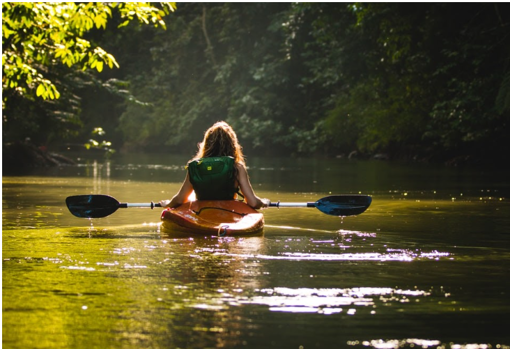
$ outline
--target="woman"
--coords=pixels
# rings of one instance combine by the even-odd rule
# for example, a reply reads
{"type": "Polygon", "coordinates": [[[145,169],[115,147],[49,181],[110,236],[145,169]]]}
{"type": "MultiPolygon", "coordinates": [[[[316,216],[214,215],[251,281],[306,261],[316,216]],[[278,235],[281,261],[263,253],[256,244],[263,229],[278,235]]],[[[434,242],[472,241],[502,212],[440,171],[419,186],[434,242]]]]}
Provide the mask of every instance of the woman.
{"type": "Polygon", "coordinates": [[[221,121],[216,123],[205,132],[204,139],[199,145],[199,149],[196,155],[188,164],[186,177],[178,193],[170,200],[164,200],[160,201],[161,206],[174,208],[188,201],[188,197],[195,191],[198,200],[223,200],[234,199],[239,190],[249,206],[256,209],[269,206],[269,200],[259,198],[254,192],[248,177],[241,146],[238,142],[237,137],[232,127],[225,122],[221,121]]]}

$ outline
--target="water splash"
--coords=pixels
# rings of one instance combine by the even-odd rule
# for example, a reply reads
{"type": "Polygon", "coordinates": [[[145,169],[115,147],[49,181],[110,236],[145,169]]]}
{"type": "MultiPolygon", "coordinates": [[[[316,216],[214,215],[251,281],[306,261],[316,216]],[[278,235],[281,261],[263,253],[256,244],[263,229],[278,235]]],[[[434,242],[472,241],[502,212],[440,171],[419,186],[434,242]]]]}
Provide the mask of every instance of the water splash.
{"type": "Polygon", "coordinates": [[[88,230],[88,237],[90,238],[92,237],[92,233],[96,231],[94,228],[93,221],[93,219],[92,218],[88,218],[89,222],[90,222],[90,226],[88,230]]]}

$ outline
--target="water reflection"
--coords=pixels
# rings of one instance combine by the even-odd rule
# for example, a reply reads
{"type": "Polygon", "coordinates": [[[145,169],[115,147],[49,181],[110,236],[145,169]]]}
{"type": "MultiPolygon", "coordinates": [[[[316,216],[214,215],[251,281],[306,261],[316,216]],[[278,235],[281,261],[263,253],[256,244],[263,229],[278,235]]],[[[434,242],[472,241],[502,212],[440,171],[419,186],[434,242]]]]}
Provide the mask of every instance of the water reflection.
{"type": "Polygon", "coordinates": [[[110,192],[110,187],[111,165],[111,161],[105,161],[104,163],[100,163],[96,160],[93,160],[91,167],[92,167],[93,191],[93,193],[97,194],[106,193],[110,192]],[[103,188],[103,182],[106,183],[103,188]],[[105,177],[103,181],[103,176],[105,177]]]}
{"type": "Polygon", "coordinates": [[[510,206],[506,198],[508,177],[466,177],[461,182],[447,174],[438,176],[425,169],[415,172],[416,178],[359,163],[306,164],[304,160],[289,159],[285,165],[250,163],[253,183],[263,196],[289,201],[311,201],[332,191],[340,193],[361,190],[374,196],[374,205],[362,215],[342,220],[307,209],[265,209],[266,227],[264,236],[251,238],[173,238],[158,231],[159,211],[136,209],[120,210],[109,217],[91,222],[74,218],[63,204],[66,196],[93,192],[111,195],[127,202],[154,201],[171,195],[178,190],[184,173],[180,166],[187,160],[173,162],[166,158],[162,160],[130,161],[126,164],[91,162],[86,166],[67,169],[77,172],[67,177],[3,177],[3,305],[4,347],[211,348],[215,347],[286,348],[340,347],[379,348],[508,348],[509,336],[505,329],[509,313],[508,292],[510,206]]]}
{"type": "Polygon", "coordinates": [[[287,253],[285,252],[278,256],[268,255],[235,255],[218,252],[215,254],[222,255],[233,256],[245,258],[284,260],[304,260],[327,261],[379,261],[383,262],[388,261],[392,261],[409,262],[420,259],[433,259],[437,260],[442,257],[449,257],[451,253],[445,252],[432,251],[430,252],[416,252],[405,250],[388,250],[388,254],[374,253],[356,253],[334,254],[328,254],[298,253],[287,253]]]}
{"type": "MultiPolygon", "coordinates": [[[[276,288],[256,290],[256,292],[263,295],[252,297],[249,299],[239,301],[243,304],[254,304],[267,305],[271,311],[298,313],[315,313],[329,315],[344,312],[348,315],[355,315],[358,307],[371,307],[370,314],[375,314],[378,304],[390,302],[410,302],[412,298],[425,297],[431,295],[431,291],[417,290],[407,290],[386,288],[368,287],[362,287],[345,289],[325,288],[327,289],[307,288],[290,289],[292,288],[277,287],[276,288]]],[[[413,301],[419,301],[418,298],[413,301]]]]}
{"type": "Polygon", "coordinates": [[[352,341],[348,341],[347,345],[355,347],[382,349],[418,348],[428,349],[426,348],[447,349],[490,349],[494,348],[501,349],[509,349],[510,346],[498,344],[497,345],[474,343],[467,344],[447,343],[443,343],[438,340],[410,338],[401,340],[395,339],[386,340],[380,339],[368,340],[358,341],[360,340],[352,341]]]}
{"type": "MultiPolygon", "coordinates": [[[[39,261],[38,270],[48,277],[35,280],[30,286],[25,285],[26,297],[46,291],[59,298],[55,301],[67,310],[65,316],[59,313],[53,316],[62,316],[64,324],[58,333],[72,337],[78,327],[96,331],[100,334],[95,340],[88,341],[91,347],[105,347],[106,343],[122,342],[129,347],[238,347],[242,345],[242,336],[246,336],[246,318],[236,299],[253,289],[261,287],[259,276],[263,274],[260,264],[238,258],[223,258],[215,253],[250,254],[264,253],[264,238],[141,239],[127,235],[122,239],[91,239],[82,245],[71,239],[64,253],[51,251],[38,244],[39,251],[45,251],[46,257],[21,259],[12,257],[4,259],[4,269],[12,273],[17,264],[39,261]],[[78,281],[69,283],[69,279],[78,281]]],[[[13,283],[25,281],[17,278],[10,278],[6,287],[14,287],[13,283]]],[[[26,344],[31,335],[21,342],[26,344]]]]}
{"type": "Polygon", "coordinates": [[[409,262],[421,260],[439,260],[444,258],[451,259],[453,255],[449,252],[443,252],[435,250],[431,250],[427,251],[419,248],[410,249],[389,247],[388,244],[382,244],[377,239],[377,234],[373,232],[340,230],[330,239],[321,239],[301,237],[297,238],[288,238],[283,241],[283,248],[275,253],[263,254],[238,254],[228,251],[216,250],[214,254],[247,259],[260,260],[279,260],[298,261],[302,260],[311,261],[365,261],[388,262],[409,262]],[[366,251],[346,253],[346,251],[355,248],[366,251]],[[285,249],[289,249],[293,252],[286,252],[285,249]]]}
{"type": "MultiPolygon", "coordinates": [[[[265,240],[261,237],[241,238],[196,238],[163,240],[165,250],[170,254],[168,259],[163,260],[163,264],[170,263],[168,270],[172,272],[169,278],[175,286],[166,288],[167,292],[159,296],[158,300],[162,302],[169,302],[173,304],[174,316],[182,323],[187,323],[193,333],[193,347],[211,347],[211,334],[214,334],[215,347],[237,347],[243,344],[241,338],[246,332],[244,321],[239,321],[245,317],[237,299],[250,290],[260,287],[258,276],[262,274],[260,264],[236,256],[247,254],[254,254],[263,253],[265,240]],[[176,264],[175,257],[170,257],[179,250],[180,259],[186,259],[183,263],[176,264]],[[224,258],[223,255],[231,255],[235,257],[224,258]],[[182,248],[188,251],[182,255],[182,248]]],[[[188,337],[177,342],[183,347],[190,346],[188,337]]]]}

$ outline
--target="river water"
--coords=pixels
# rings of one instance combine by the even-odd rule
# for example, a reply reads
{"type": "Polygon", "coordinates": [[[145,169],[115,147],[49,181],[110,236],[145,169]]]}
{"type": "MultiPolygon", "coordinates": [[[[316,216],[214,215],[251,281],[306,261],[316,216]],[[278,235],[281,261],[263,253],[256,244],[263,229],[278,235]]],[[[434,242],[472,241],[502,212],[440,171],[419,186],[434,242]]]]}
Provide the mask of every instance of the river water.
{"type": "Polygon", "coordinates": [[[80,194],[109,194],[123,202],[149,202],[171,197],[178,189],[184,176],[185,157],[125,154],[109,162],[84,160],[77,166],[32,171],[2,178],[2,272],[3,348],[423,348],[510,348],[510,172],[485,169],[464,169],[416,164],[410,165],[373,161],[351,161],[336,159],[247,158],[250,176],[257,195],[276,201],[313,201],[330,194],[368,194],[374,199],[370,208],[358,217],[330,217],[313,208],[263,209],[266,225],[263,236],[244,238],[176,238],[159,232],[159,209],[123,208],[106,218],[89,220],[73,217],[64,205],[65,197],[80,194]]]}

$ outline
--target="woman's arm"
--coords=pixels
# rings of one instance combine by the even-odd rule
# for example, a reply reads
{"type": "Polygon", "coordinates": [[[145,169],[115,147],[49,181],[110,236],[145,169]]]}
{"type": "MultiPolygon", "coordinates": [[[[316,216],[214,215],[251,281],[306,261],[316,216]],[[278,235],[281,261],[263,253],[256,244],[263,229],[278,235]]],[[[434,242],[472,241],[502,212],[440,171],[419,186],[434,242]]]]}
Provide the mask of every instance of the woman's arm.
{"type": "Polygon", "coordinates": [[[168,207],[172,208],[177,207],[188,201],[188,198],[193,191],[193,187],[189,179],[189,175],[187,174],[186,173],[186,177],[178,193],[170,200],[164,200],[160,201],[161,206],[164,207],[168,207]]]}
{"type": "Polygon", "coordinates": [[[249,179],[247,171],[244,165],[240,164],[236,164],[237,171],[238,175],[238,181],[242,194],[245,198],[247,204],[253,208],[257,209],[259,208],[266,207],[270,204],[268,199],[261,199],[255,194],[249,179]]]}

